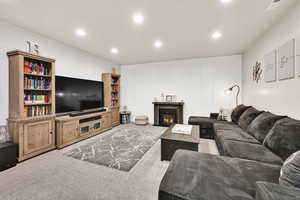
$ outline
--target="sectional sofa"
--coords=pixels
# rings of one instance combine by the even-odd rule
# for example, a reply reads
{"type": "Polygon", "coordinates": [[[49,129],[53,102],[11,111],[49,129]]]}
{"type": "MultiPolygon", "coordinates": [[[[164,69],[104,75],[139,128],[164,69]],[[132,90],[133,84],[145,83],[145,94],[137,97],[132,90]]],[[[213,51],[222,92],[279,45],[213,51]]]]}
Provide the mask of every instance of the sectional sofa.
{"type": "MultiPolygon", "coordinates": [[[[297,177],[292,174],[288,174],[285,178],[286,184],[279,184],[280,174],[281,169],[284,162],[289,156],[300,149],[300,121],[284,116],[280,116],[267,112],[258,110],[250,106],[239,105],[232,113],[232,122],[225,122],[212,120],[212,125],[215,133],[214,137],[221,156],[196,152],[180,150],[175,153],[171,161],[168,169],[161,182],[159,190],[159,200],[251,200],[255,199],[260,200],[279,200],[300,199],[300,189],[289,185],[289,180],[297,177]]],[[[300,173],[293,168],[288,173],[300,173]]]]}

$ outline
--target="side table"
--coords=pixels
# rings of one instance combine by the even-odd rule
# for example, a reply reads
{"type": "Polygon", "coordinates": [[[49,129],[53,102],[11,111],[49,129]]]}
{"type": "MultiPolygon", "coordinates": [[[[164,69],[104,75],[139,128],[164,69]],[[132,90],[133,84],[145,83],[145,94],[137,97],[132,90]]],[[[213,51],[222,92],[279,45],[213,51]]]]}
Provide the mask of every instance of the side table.
{"type": "Polygon", "coordinates": [[[0,171],[1,171],[5,170],[14,166],[16,166],[17,162],[17,145],[13,143],[9,142],[5,142],[7,143],[0,143],[0,171]]]}
{"type": "Polygon", "coordinates": [[[199,147],[200,137],[201,133],[199,133],[199,129],[197,126],[193,126],[192,131],[190,135],[180,134],[173,133],[172,130],[175,125],[172,125],[165,131],[161,137],[161,161],[170,161],[176,151],[181,149],[199,152],[199,147]]]}
{"type": "Polygon", "coordinates": [[[131,112],[129,111],[124,111],[120,112],[120,120],[121,124],[127,124],[131,123],[130,116],[131,116],[131,112]]]}

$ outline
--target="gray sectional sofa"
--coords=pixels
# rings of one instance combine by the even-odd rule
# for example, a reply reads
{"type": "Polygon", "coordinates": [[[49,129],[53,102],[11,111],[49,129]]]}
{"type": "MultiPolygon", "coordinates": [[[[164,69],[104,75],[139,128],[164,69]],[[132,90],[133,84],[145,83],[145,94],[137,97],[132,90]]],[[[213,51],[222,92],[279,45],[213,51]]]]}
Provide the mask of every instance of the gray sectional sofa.
{"type": "Polygon", "coordinates": [[[232,122],[212,121],[215,134],[214,137],[220,153],[220,156],[196,152],[180,150],[176,152],[171,161],[168,169],[160,184],[159,193],[159,200],[249,200],[300,199],[300,189],[279,185],[280,170],[285,160],[293,153],[300,150],[300,121],[284,116],[275,115],[269,112],[259,111],[253,107],[240,105],[232,113],[232,122]]]}

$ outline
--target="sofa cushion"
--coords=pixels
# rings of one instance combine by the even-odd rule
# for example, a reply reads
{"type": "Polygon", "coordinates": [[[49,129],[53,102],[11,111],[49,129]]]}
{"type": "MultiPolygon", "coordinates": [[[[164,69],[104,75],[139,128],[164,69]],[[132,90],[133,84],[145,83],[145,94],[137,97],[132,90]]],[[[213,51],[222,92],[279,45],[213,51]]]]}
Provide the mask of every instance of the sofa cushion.
{"type": "Polygon", "coordinates": [[[251,107],[247,109],[240,117],[238,121],[238,125],[244,130],[246,131],[251,122],[260,114],[264,111],[259,111],[253,107],[251,107]]]}
{"type": "Polygon", "coordinates": [[[284,160],[286,160],[290,155],[299,150],[300,150],[300,121],[293,119],[289,118],[285,118],[276,122],[275,124],[266,137],[263,144],[268,148],[278,155],[284,160]]]}
{"type": "Polygon", "coordinates": [[[238,125],[231,122],[217,122],[213,124],[214,131],[216,132],[220,130],[232,130],[236,129],[240,130],[241,129],[238,125]]]}
{"type": "Polygon", "coordinates": [[[238,121],[240,117],[243,113],[243,112],[247,110],[250,106],[246,106],[242,104],[238,106],[233,110],[233,111],[231,115],[232,121],[233,122],[238,123],[238,121]]]}
{"type": "Polygon", "coordinates": [[[260,144],[261,143],[252,136],[245,132],[241,129],[234,129],[232,130],[219,130],[216,132],[215,133],[216,139],[220,139],[220,138],[228,140],[239,141],[251,143],[258,144],[260,144]]]}
{"type": "Polygon", "coordinates": [[[171,161],[168,169],[161,182],[159,190],[159,200],[240,200],[250,200],[254,199],[255,193],[255,181],[262,181],[278,183],[280,168],[279,166],[266,164],[258,162],[234,158],[225,157],[189,151],[179,150],[174,155],[171,161]]]}
{"type": "Polygon", "coordinates": [[[259,141],[262,143],[268,133],[274,125],[276,121],[286,117],[287,116],[281,116],[275,115],[269,112],[263,112],[254,119],[248,127],[247,132],[252,135],[259,141]]]}
{"type": "Polygon", "coordinates": [[[300,188],[300,151],[298,151],[290,156],[283,165],[281,169],[281,175],[279,181],[280,184],[282,185],[295,187],[300,188]]]}
{"type": "Polygon", "coordinates": [[[227,156],[251,160],[267,163],[279,165],[283,165],[283,160],[278,156],[262,145],[260,144],[256,144],[245,142],[229,140],[221,140],[222,148],[224,152],[224,155],[227,156]]]}
{"type": "Polygon", "coordinates": [[[284,186],[277,184],[265,182],[259,182],[261,181],[257,182],[256,200],[296,200],[300,198],[300,189],[297,189],[292,187],[284,186]]]}

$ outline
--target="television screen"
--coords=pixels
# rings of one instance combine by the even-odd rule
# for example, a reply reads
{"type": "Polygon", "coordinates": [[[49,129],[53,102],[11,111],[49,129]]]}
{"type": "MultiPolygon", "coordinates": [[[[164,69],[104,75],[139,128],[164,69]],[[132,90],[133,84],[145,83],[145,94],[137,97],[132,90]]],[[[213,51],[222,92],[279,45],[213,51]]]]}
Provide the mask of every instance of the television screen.
{"type": "Polygon", "coordinates": [[[86,80],[74,78],[70,78],[61,76],[56,76],[56,105],[56,113],[65,113],[75,111],[80,111],[104,107],[103,92],[103,82],[97,81],[86,80]]]}

